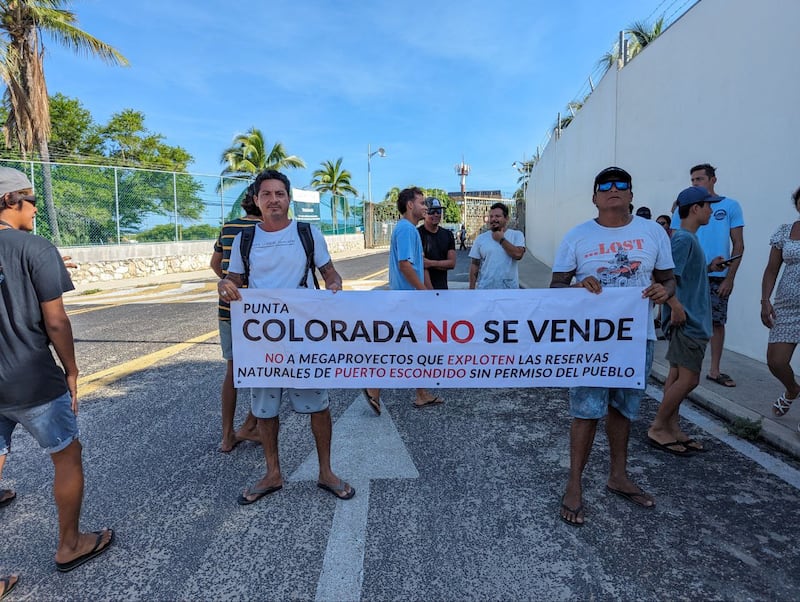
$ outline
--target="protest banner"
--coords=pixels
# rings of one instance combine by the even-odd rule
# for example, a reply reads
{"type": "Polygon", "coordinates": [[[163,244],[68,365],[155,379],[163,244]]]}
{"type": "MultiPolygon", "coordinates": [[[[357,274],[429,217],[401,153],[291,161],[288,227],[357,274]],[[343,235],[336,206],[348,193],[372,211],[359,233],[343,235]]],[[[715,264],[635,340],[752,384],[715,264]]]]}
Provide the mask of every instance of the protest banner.
{"type": "Polygon", "coordinates": [[[577,289],[394,291],[351,291],[242,289],[242,301],[231,303],[235,387],[352,388],[466,387],[560,387],[583,386],[640,388],[646,387],[645,360],[649,302],[641,298],[641,288],[607,288],[599,296],[577,289]]]}

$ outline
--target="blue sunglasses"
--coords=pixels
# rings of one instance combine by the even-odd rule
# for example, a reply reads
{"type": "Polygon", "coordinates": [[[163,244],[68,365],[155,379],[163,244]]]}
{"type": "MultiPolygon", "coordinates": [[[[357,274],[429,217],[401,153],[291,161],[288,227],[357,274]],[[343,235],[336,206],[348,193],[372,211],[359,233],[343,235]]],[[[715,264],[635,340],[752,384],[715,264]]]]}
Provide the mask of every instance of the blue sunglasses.
{"type": "Polygon", "coordinates": [[[609,181],[598,184],[597,189],[599,191],[607,192],[612,189],[612,185],[615,186],[618,191],[624,191],[630,189],[630,183],[622,181],[609,181]]]}

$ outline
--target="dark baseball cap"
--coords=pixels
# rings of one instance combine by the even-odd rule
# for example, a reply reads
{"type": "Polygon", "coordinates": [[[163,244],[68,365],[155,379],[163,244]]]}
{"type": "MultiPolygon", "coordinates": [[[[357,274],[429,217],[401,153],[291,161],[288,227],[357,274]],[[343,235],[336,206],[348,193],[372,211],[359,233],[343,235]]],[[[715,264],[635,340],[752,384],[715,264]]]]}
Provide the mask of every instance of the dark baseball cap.
{"type": "Polygon", "coordinates": [[[630,174],[623,169],[615,166],[611,166],[606,168],[599,172],[595,178],[594,183],[595,189],[599,183],[600,184],[611,181],[616,181],[627,182],[628,184],[632,184],[632,179],[630,174]]]}
{"type": "Polygon", "coordinates": [[[697,186],[693,186],[683,190],[678,196],[677,199],[678,206],[683,207],[704,202],[715,203],[723,200],[723,197],[710,194],[705,187],[697,186]]]}
{"type": "Polygon", "coordinates": [[[441,203],[439,199],[434,197],[429,197],[425,199],[425,203],[428,209],[442,209],[441,203]]]}

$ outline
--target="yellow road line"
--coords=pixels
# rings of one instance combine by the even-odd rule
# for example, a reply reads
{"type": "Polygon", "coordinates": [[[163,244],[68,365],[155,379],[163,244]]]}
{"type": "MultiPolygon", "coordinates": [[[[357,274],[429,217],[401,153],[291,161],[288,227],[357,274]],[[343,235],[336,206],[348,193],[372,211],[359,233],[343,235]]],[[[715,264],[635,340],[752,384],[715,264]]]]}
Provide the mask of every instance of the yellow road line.
{"type": "Polygon", "coordinates": [[[360,278],[357,280],[370,280],[376,278],[376,277],[385,273],[388,273],[388,267],[371,274],[367,275],[360,278]]]}
{"type": "Polygon", "coordinates": [[[147,368],[157,363],[218,335],[218,329],[198,336],[181,343],[173,345],[152,353],[144,355],[129,361],[78,379],[78,391],[81,396],[90,394],[100,388],[108,385],[124,377],[147,368]]]}
{"type": "Polygon", "coordinates": [[[111,308],[123,305],[123,303],[117,303],[113,304],[97,305],[74,310],[70,310],[66,312],[68,316],[71,316],[91,312],[103,309],[111,308]]]}

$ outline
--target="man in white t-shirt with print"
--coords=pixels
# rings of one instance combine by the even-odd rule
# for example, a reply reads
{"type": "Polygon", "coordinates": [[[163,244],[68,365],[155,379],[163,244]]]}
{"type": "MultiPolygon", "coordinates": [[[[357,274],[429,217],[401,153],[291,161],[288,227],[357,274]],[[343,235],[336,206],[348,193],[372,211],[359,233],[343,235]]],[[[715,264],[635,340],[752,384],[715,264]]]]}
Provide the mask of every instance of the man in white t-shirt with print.
{"type": "MultiPolygon", "coordinates": [[[[254,486],[245,489],[238,499],[239,505],[250,505],[265,496],[281,490],[283,483],[278,452],[279,410],[284,391],[296,412],[310,414],[311,429],[315,439],[319,463],[318,487],[343,500],[353,498],[356,490],[332,472],[330,460],[332,427],[327,390],[307,389],[253,388],[251,411],[257,419],[259,435],[263,446],[266,464],[266,473],[254,486]]],[[[265,170],[258,175],[254,184],[256,204],[261,211],[262,221],[254,229],[254,236],[249,257],[249,288],[266,289],[298,288],[303,280],[313,276],[307,271],[307,258],[298,230],[297,223],[288,216],[291,189],[289,179],[279,171],[265,170]]],[[[220,298],[231,302],[241,301],[240,288],[243,283],[244,265],[240,251],[241,234],[237,234],[232,243],[228,275],[217,284],[220,298]]],[[[314,244],[314,262],[324,280],[326,289],[335,292],[341,290],[342,280],[332,263],[324,237],[317,228],[311,227],[314,244]]]]}
{"type": "MultiPolygon", "coordinates": [[[[573,228],[564,237],[554,260],[551,288],[580,287],[594,294],[601,294],[604,287],[633,287],[642,290],[642,297],[662,304],[674,295],[676,282],[673,273],[674,266],[669,240],[663,228],[655,222],[631,215],[629,208],[633,198],[631,174],[618,167],[608,167],[595,177],[593,201],[598,210],[598,216],[573,228]]],[[[577,387],[570,389],[570,466],[568,483],[561,501],[560,518],[571,526],[583,526],[585,514],[582,493],[582,475],[592,447],[599,419],[605,417],[610,453],[610,472],[607,482],[608,491],[644,508],[654,508],[654,498],[632,482],[627,473],[627,455],[630,424],[638,415],[643,389],[619,388],[577,387]]],[[[648,337],[646,357],[646,375],[650,372],[656,335],[652,320],[648,320],[648,337]]]]}
{"type": "Polygon", "coordinates": [[[479,235],[475,240],[469,254],[471,261],[469,276],[469,289],[519,289],[518,262],[523,257],[526,249],[523,232],[507,229],[509,212],[506,204],[498,202],[491,206],[489,216],[489,230],[479,235]]]}

